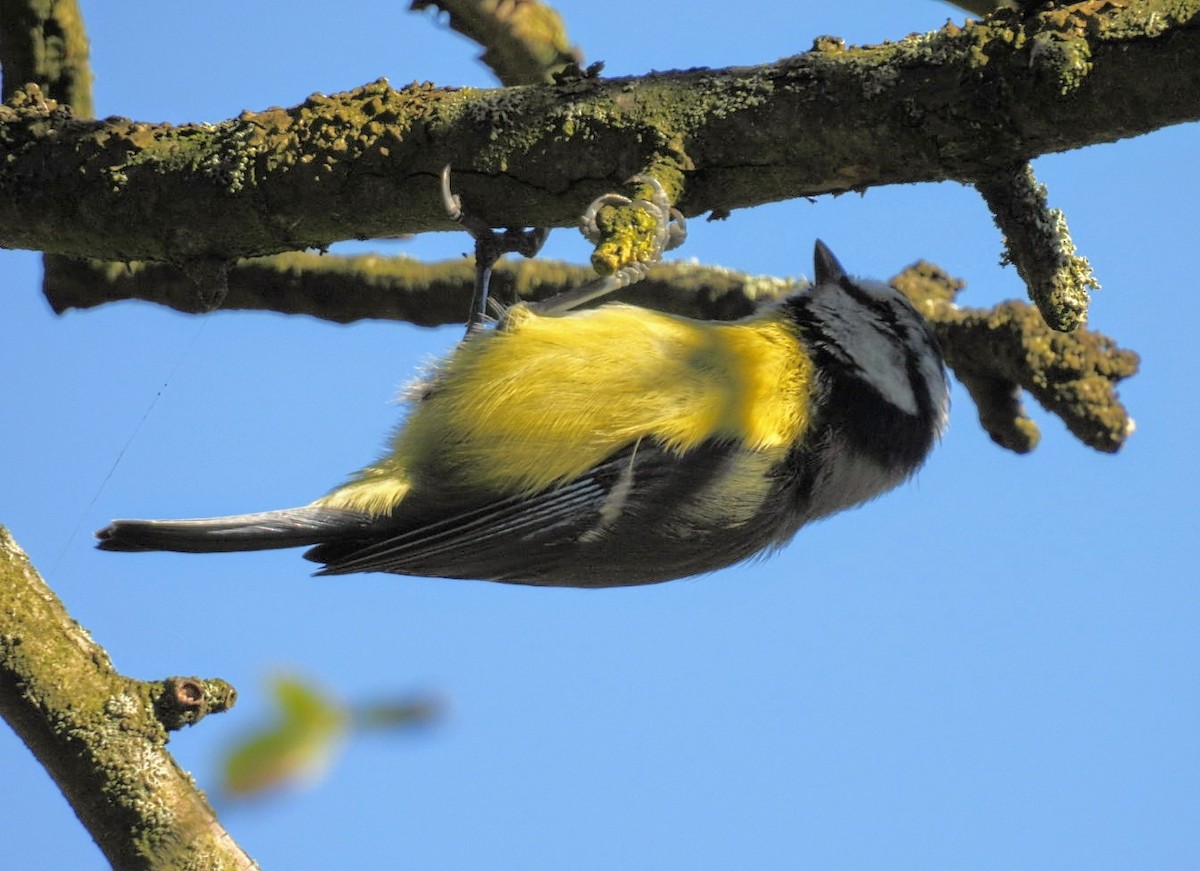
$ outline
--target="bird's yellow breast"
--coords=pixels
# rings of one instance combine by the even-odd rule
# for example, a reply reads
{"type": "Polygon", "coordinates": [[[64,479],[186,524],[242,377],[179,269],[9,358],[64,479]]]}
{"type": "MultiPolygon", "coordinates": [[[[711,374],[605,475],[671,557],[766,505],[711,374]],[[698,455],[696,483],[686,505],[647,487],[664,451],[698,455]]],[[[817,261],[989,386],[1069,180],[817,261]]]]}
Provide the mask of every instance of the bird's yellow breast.
{"type": "Polygon", "coordinates": [[[438,369],[425,398],[414,401],[406,424],[394,437],[391,453],[319,504],[382,513],[394,507],[415,486],[478,486],[502,493],[534,492],[576,478],[616,452],[640,440],[651,440],[681,454],[710,439],[725,439],[751,450],[774,453],[802,440],[808,425],[814,367],[792,324],[777,309],[734,323],[704,322],[625,305],[610,305],[563,316],[541,316],[520,305],[513,308],[503,328],[466,339],[438,369]]]}

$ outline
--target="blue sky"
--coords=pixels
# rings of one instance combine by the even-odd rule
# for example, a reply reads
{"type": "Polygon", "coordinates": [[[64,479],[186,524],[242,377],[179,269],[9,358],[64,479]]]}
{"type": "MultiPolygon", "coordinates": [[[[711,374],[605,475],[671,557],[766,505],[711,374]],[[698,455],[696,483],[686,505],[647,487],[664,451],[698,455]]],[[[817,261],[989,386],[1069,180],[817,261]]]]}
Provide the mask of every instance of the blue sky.
{"type": "MultiPolygon", "coordinates": [[[[225,677],[242,691],[238,708],[173,738],[174,755],[211,789],[218,751],[265,714],[265,679],[292,668],[350,700],[429,690],[450,700],[441,724],[411,736],[369,736],[352,743],[316,788],[221,813],[232,834],[265,868],[440,868],[1192,869],[1200,866],[1200,630],[1196,375],[1200,303],[1193,282],[1200,126],[1186,125],[1130,141],[1039,159],[1035,166],[1105,287],[1094,299],[1090,324],[1143,355],[1142,373],[1121,388],[1139,430],[1118,456],[1092,453],[1036,408],[1043,445],[1022,458],[993,447],[956,384],[951,429],[925,469],[903,490],[804,530],[781,555],[707,577],[640,589],[578,592],[375,575],[315,580],[297,551],[214,556],[102,554],[91,547],[91,532],[115,516],[199,516],[304,504],[374,457],[399,413],[391,399],[418,365],[452,346],[460,332],[375,323],[344,327],[267,314],[219,313],[196,319],[135,302],[54,317],[39,294],[40,258],[29,252],[0,252],[0,382],[7,413],[0,435],[0,515],[68,606],[127,674],[150,679],[181,673],[225,677]]],[[[263,4],[83,3],[92,41],[97,112],[153,121],[214,121],[387,77],[394,83],[491,84],[474,46],[397,2],[263,4]]],[[[1000,239],[979,196],[956,184],[896,187],[741,211],[723,223],[696,222],[680,256],[760,274],[806,275],[813,238],[825,239],[851,272],[883,278],[924,257],[969,280],[964,306],[1025,296],[1015,271],[999,267],[1000,239]]],[[[936,2],[650,3],[559,3],[574,40],[612,76],[658,69],[762,63],[805,50],[822,33],[862,44],[936,28],[958,11],[936,2]]],[[[0,867],[100,868],[104,861],[47,776],[7,728],[0,728],[0,867]]],[[[470,248],[465,235],[443,234],[382,248],[440,260],[470,248]]],[[[583,262],[588,249],[576,232],[554,232],[546,255],[583,262]]]]}

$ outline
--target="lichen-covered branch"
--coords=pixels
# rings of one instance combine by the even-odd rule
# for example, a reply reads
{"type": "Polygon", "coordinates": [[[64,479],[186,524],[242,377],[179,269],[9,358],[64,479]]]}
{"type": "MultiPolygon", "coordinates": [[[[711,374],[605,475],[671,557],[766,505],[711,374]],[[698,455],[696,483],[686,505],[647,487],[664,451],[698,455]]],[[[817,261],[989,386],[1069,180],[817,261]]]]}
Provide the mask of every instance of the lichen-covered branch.
{"type": "Polygon", "coordinates": [[[936,266],[920,262],[893,279],[893,283],[913,300],[934,326],[949,366],[967,387],[978,407],[981,424],[997,444],[1021,453],[1031,450],[1039,440],[1036,425],[1024,413],[1019,400],[1020,390],[1029,392],[1045,409],[1062,419],[1071,433],[1097,451],[1117,452],[1133,430],[1133,423],[1116,394],[1116,383],[1136,373],[1140,360],[1134,352],[1122,349],[1106,335],[1080,328],[1068,334],[1051,330],[1034,307],[1019,301],[1004,302],[991,309],[959,308],[952,300],[965,283],[950,278],[936,266]]]}
{"type": "Polygon", "coordinates": [[[220,124],[172,127],[117,118],[83,122],[41,96],[17,94],[0,116],[0,244],[115,260],[233,259],[363,238],[450,228],[436,193],[438,172],[449,162],[475,213],[493,226],[572,224],[585,204],[645,168],[673,166],[685,179],[679,206],[686,215],[883,184],[953,179],[973,182],[1039,155],[1117,139],[1200,117],[1200,0],[1092,0],[1025,16],[1012,12],[879,46],[848,49],[829,39],[805,55],[758,67],[674,72],[622,79],[575,78],[555,84],[493,90],[449,89],[417,84],[396,91],[382,81],[342,95],[315,95],[298,107],[244,113],[220,124]]]}
{"type": "MultiPolygon", "coordinates": [[[[1034,308],[1019,302],[1005,302],[991,310],[959,308],[952,301],[963,285],[931,264],[918,264],[892,280],[911,297],[934,326],[950,366],[976,402],[982,424],[998,445],[1023,453],[1037,445],[1037,428],[1020,410],[1020,390],[1027,390],[1086,444],[1101,451],[1117,451],[1133,428],[1114,390],[1117,382],[1135,373],[1139,359],[1103,335],[1081,328],[1068,335],[1051,331],[1034,308]]],[[[341,322],[365,318],[402,320],[426,326],[463,323],[470,307],[473,264],[469,259],[427,264],[404,258],[322,256],[296,253],[242,262],[228,270],[229,294],[223,308],[260,309],[303,314],[341,322]]],[[[746,275],[731,270],[677,263],[653,265],[647,279],[619,292],[619,300],[705,319],[731,320],[750,314],[757,306],[804,288],[806,281],[746,275]]],[[[44,292],[55,310],[90,307],[119,299],[143,299],[193,313],[204,310],[193,281],[177,269],[161,264],[122,264],[60,260],[46,272],[44,292]]],[[[578,286],[595,275],[588,269],[552,261],[515,260],[498,263],[493,280],[494,297],[503,302],[546,299],[578,286]]]]}
{"type": "MultiPolygon", "coordinates": [[[[470,310],[474,265],[470,258],[428,264],[408,258],[367,255],[348,257],[295,252],[237,262],[227,272],[228,294],[221,309],[269,310],[289,314],[304,314],[341,323],[362,319],[398,320],[424,326],[464,323],[470,310]]],[[[180,269],[165,264],[143,263],[126,264],[58,258],[44,272],[43,292],[55,311],[91,307],[122,299],[146,300],[192,314],[207,310],[204,297],[194,280],[180,269]]],[[[729,320],[750,314],[759,300],[776,298],[805,286],[803,281],[749,275],[725,269],[681,263],[651,265],[646,279],[620,292],[620,300],[706,319],[729,320]]],[[[499,262],[492,278],[492,297],[503,303],[551,298],[596,277],[592,269],[554,261],[513,259],[499,262]]]]}
{"type": "Polygon", "coordinates": [[[133,680],[116,673],[107,655],[71,617],[6,530],[0,526],[0,713],[45,767],[114,868],[247,869],[257,867],[226,833],[196,786],[165,749],[168,729],[195,721],[197,712],[223,709],[232,703],[231,689],[224,682],[183,679],[152,683],[133,680]]]}
{"type": "Polygon", "coordinates": [[[446,13],[451,28],[481,45],[485,50],[480,59],[492,69],[500,82],[506,85],[518,85],[550,82],[571,64],[578,64],[581,59],[578,49],[571,45],[561,17],[554,8],[538,0],[412,0],[410,10],[422,11],[432,7],[446,13]]]}
{"type": "Polygon", "coordinates": [[[1086,322],[1090,290],[1100,287],[1087,260],[1077,254],[1062,211],[1048,208],[1045,187],[1037,182],[1031,166],[1027,163],[977,181],[976,186],[985,199],[1004,238],[1005,250],[1004,260],[1016,267],[1046,323],[1055,330],[1068,332],[1086,322]]]}

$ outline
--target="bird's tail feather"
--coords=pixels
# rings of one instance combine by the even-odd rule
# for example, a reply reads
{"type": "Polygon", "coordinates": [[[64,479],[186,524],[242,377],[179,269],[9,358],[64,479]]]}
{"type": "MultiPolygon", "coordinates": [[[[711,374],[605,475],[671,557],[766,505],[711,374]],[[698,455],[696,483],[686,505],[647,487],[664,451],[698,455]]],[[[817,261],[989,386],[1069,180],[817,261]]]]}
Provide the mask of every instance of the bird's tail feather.
{"type": "Polygon", "coordinates": [[[283,548],[324,543],[360,534],[373,523],[373,518],[362,513],[308,506],[299,508],[250,514],[198,519],[174,520],[116,520],[96,533],[99,549],[115,551],[227,552],[283,548]]]}

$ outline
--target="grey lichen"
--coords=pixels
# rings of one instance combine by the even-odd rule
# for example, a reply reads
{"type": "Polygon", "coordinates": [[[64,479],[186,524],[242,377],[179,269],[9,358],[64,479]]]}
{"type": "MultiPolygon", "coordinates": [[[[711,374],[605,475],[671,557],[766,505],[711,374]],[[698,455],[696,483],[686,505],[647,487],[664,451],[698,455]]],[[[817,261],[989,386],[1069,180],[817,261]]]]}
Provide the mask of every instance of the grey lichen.
{"type": "Polygon", "coordinates": [[[1069,332],[1086,322],[1090,291],[1100,287],[1086,258],[1078,255],[1062,211],[1048,208],[1046,187],[1037,181],[1028,163],[975,182],[976,186],[985,199],[1003,236],[1005,247],[1002,262],[1014,265],[1025,282],[1030,295],[1049,326],[1058,331],[1069,332]]]}

